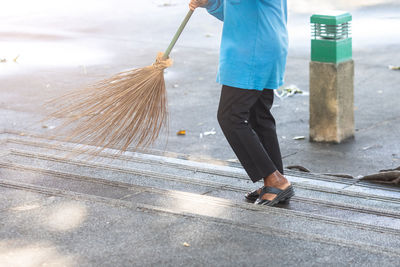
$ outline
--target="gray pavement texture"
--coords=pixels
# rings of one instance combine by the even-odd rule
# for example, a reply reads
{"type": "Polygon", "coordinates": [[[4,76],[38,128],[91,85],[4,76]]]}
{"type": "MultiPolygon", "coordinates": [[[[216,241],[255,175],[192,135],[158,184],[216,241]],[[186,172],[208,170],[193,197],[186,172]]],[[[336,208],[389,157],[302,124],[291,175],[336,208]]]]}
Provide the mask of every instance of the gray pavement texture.
{"type": "Polygon", "coordinates": [[[306,175],[292,172],[288,177],[296,189],[296,195],[289,204],[272,208],[255,206],[242,200],[243,194],[254,188],[242,169],[230,166],[227,162],[218,165],[173,157],[165,157],[155,154],[127,153],[117,157],[109,151],[89,160],[87,153],[67,159],[75,145],[36,137],[0,133],[0,266],[153,266],[157,264],[168,266],[265,266],[267,261],[270,266],[292,265],[305,266],[366,266],[379,263],[383,266],[395,266],[399,262],[400,228],[400,193],[399,189],[317,175],[306,175]]]}
{"type": "MultiPolygon", "coordinates": [[[[2,253],[0,260],[1,266],[10,266],[9,263],[19,262],[21,266],[161,266],[267,266],[295,265],[302,266],[321,266],[328,262],[334,266],[348,266],[352,265],[365,266],[379,265],[384,266],[397,266],[399,257],[381,255],[358,248],[353,248],[342,245],[306,241],[289,236],[284,237],[266,233],[261,233],[254,230],[186,216],[155,212],[143,212],[138,210],[88,201],[76,201],[61,197],[43,197],[30,192],[29,195],[37,200],[25,206],[12,206],[1,211],[1,225],[15,225],[13,231],[9,231],[9,227],[1,227],[0,232],[2,239],[0,246],[2,253]],[[64,221],[60,221],[66,215],[75,215],[64,221]],[[190,247],[183,246],[186,241],[190,247]]],[[[5,194],[0,195],[2,200],[11,195],[20,195],[18,190],[7,189],[5,194]]]]}

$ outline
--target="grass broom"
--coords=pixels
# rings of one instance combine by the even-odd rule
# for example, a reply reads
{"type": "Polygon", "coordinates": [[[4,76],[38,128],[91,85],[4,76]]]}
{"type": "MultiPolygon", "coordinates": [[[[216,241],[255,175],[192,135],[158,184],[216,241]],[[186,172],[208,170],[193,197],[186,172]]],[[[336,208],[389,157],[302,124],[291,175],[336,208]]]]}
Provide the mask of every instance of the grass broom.
{"type": "Polygon", "coordinates": [[[165,52],[159,52],[155,62],[150,66],[121,72],[109,78],[98,82],[83,89],[52,100],[46,104],[58,110],[52,112],[47,118],[61,118],[65,121],[55,129],[68,135],[67,140],[80,144],[86,144],[97,147],[95,154],[107,148],[112,148],[124,152],[132,143],[134,149],[144,149],[153,144],[164,127],[168,125],[167,95],[164,78],[164,69],[172,65],[172,60],[168,57],[194,11],[190,9],[165,52]]]}

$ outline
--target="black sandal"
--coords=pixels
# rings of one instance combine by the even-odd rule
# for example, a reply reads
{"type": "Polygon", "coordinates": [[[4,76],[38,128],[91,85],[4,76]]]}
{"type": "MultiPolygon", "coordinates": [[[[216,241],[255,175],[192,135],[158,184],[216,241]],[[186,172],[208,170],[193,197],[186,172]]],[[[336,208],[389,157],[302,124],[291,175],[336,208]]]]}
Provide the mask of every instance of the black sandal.
{"type": "Polygon", "coordinates": [[[282,190],[277,188],[264,186],[263,188],[262,186],[261,192],[257,200],[256,200],[254,204],[260,205],[273,206],[281,202],[287,202],[291,199],[290,198],[294,196],[294,191],[292,185],[290,185],[284,190],[282,190]],[[272,200],[266,200],[262,199],[262,196],[267,193],[276,194],[276,197],[272,200]]]}
{"type": "MultiPolygon", "coordinates": [[[[254,202],[259,198],[260,194],[258,192],[259,189],[262,189],[262,187],[258,189],[256,189],[253,191],[247,192],[245,195],[245,199],[246,197],[247,201],[255,203],[254,202]]],[[[288,204],[290,200],[291,199],[285,199],[287,200],[283,200],[278,203],[287,204],[288,204]]]]}
{"type": "Polygon", "coordinates": [[[258,190],[260,189],[255,189],[254,191],[248,192],[245,194],[245,198],[249,201],[254,202],[258,199],[259,195],[258,190]]]}

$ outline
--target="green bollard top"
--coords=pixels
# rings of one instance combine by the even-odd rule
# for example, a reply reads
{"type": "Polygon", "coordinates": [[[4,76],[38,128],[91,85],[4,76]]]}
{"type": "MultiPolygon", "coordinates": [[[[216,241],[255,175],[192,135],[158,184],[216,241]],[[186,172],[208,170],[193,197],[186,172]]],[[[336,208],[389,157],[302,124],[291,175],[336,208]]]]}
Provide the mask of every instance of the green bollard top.
{"type": "Polygon", "coordinates": [[[312,23],[319,24],[334,25],[338,25],[346,23],[352,21],[352,16],[351,14],[347,12],[335,11],[331,11],[323,15],[321,14],[315,14],[311,16],[310,21],[312,23]]]}
{"type": "Polygon", "coordinates": [[[311,60],[313,61],[333,63],[338,63],[352,59],[352,48],[351,27],[352,15],[347,12],[328,12],[323,15],[317,14],[312,15],[310,19],[311,23],[311,32],[312,36],[311,45],[311,60]]]}

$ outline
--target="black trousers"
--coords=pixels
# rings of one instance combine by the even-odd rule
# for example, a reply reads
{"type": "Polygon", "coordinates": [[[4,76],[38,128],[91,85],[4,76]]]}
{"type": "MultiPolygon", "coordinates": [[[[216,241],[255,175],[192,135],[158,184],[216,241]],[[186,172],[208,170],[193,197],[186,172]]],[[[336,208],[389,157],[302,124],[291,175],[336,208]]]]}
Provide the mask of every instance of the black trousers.
{"type": "Polygon", "coordinates": [[[264,91],[243,89],[223,85],[222,88],[217,118],[221,128],[226,138],[240,162],[253,182],[256,182],[268,176],[277,170],[283,174],[283,168],[282,159],[276,132],[275,120],[270,111],[274,98],[274,92],[270,89],[264,89],[264,91]]]}

